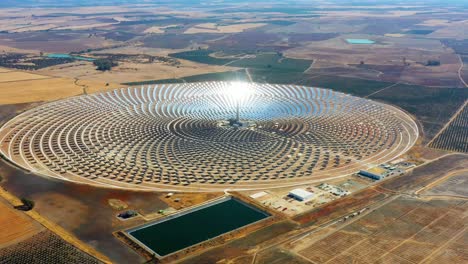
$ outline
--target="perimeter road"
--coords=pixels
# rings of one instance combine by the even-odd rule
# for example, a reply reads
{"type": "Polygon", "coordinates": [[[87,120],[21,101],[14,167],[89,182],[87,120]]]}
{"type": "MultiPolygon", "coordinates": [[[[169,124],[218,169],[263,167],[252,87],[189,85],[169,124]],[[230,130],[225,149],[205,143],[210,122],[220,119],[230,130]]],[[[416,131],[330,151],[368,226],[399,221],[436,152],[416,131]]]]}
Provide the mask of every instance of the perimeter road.
{"type": "Polygon", "coordinates": [[[464,65],[464,63],[460,55],[457,54],[458,57],[460,62],[460,66],[458,72],[458,74],[460,81],[465,85],[463,86],[468,87],[468,85],[464,80],[462,76],[462,72],[464,65]]]}

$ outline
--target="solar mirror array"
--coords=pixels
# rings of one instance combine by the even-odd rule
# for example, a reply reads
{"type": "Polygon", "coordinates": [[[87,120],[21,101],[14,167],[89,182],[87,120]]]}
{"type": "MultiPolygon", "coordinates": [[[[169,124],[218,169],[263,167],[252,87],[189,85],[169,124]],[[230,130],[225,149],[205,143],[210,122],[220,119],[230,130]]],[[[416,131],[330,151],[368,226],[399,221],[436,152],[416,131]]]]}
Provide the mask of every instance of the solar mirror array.
{"type": "Polygon", "coordinates": [[[19,166],[38,174],[66,180],[111,187],[203,191],[219,189],[254,189],[293,185],[346,175],[371,165],[388,161],[407,151],[416,141],[418,134],[417,126],[411,117],[395,107],[326,89],[299,86],[247,83],[234,85],[228,82],[203,82],[205,83],[163,84],[117,90],[101,93],[74,97],[45,104],[22,113],[5,124],[0,130],[0,149],[3,155],[19,166]],[[232,90],[240,85],[247,86],[248,91],[242,99],[232,96],[232,90]],[[240,122],[247,125],[231,126],[228,121],[235,117],[238,109],[240,122]]]}

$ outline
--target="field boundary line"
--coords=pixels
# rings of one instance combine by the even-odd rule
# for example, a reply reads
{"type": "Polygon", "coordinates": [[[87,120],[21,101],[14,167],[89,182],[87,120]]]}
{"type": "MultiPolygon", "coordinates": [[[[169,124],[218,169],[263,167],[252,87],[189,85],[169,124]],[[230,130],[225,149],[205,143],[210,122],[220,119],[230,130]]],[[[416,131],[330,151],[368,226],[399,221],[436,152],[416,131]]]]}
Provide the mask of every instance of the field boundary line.
{"type": "Polygon", "coordinates": [[[378,90],[379,91],[376,91],[362,98],[367,98],[380,92],[386,90],[395,86],[401,83],[398,82],[393,84],[378,90]]]}
{"type": "Polygon", "coordinates": [[[458,57],[460,62],[460,66],[458,71],[458,75],[460,80],[464,85],[466,87],[468,87],[468,85],[463,78],[462,73],[463,67],[464,69],[464,64],[463,60],[459,54],[457,54],[458,57]]]}
{"type": "Polygon", "coordinates": [[[43,78],[39,78],[23,79],[19,80],[5,81],[0,81],[0,84],[7,83],[23,82],[30,81],[46,80],[55,79],[59,79],[59,77],[48,76],[48,77],[43,78]]]}
{"type": "Polygon", "coordinates": [[[253,80],[249,71],[249,68],[245,68],[245,72],[248,77],[250,82],[253,82],[253,80]]]}
{"type": "Polygon", "coordinates": [[[426,145],[426,147],[430,147],[429,145],[433,143],[433,141],[441,135],[450,125],[459,115],[464,109],[468,104],[468,98],[455,113],[441,129],[426,145]]]}

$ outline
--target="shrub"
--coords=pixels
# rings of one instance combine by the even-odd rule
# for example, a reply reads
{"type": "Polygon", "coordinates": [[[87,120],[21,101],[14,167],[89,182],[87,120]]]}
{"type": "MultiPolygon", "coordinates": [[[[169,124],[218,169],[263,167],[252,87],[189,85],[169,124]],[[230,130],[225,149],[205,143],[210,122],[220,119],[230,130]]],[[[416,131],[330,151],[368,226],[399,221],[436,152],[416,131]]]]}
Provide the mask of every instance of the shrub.
{"type": "Polygon", "coordinates": [[[93,64],[97,67],[96,70],[103,71],[107,71],[112,69],[112,67],[118,66],[118,63],[108,59],[98,59],[94,61],[93,60],[93,64]]]}
{"type": "Polygon", "coordinates": [[[34,201],[27,198],[21,198],[22,205],[16,206],[13,208],[24,211],[28,211],[34,208],[35,203],[34,202],[34,201]]]}
{"type": "Polygon", "coordinates": [[[427,64],[425,65],[428,66],[439,66],[441,65],[440,61],[436,60],[428,60],[427,64]]]}

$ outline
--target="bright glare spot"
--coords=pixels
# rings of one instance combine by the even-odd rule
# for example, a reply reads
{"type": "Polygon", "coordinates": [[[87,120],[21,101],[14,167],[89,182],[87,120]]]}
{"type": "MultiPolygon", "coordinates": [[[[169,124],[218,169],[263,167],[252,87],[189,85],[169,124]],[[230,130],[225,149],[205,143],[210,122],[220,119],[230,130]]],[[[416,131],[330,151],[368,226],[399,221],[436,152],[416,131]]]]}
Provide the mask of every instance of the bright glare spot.
{"type": "Polygon", "coordinates": [[[250,84],[245,82],[232,82],[230,86],[227,87],[227,94],[232,98],[237,101],[241,100],[248,97],[252,92],[252,89],[250,84]]]}

